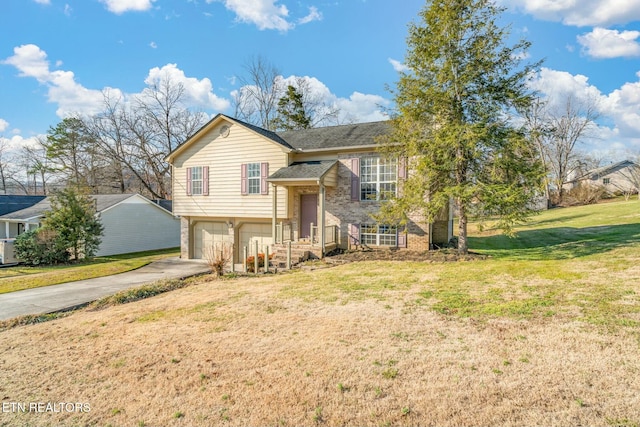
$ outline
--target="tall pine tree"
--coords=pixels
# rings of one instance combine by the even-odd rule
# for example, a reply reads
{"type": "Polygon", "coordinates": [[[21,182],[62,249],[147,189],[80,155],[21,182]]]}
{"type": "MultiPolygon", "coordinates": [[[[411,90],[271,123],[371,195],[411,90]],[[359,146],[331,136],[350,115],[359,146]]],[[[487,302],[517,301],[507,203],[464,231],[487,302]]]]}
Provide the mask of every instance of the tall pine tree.
{"type": "Polygon", "coordinates": [[[492,217],[498,219],[498,226],[509,232],[514,224],[524,219],[531,213],[530,202],[539,189],[542,171],[534,145],[511,119],[511,113],[531,103],[534,97],[526,88],[526,78],[539,64],[520,66],[520,61],[529,46],[529,42],[523,41],[507,47],[508,28],[502,28],[496,23],[504,9],[496,6],[493,0],[430,0],[420,14],[422,22],[410,24],[406,60],[408,71],[402,73],[394,91],[397,114],[392,120],[392,132],[383,142],[382,151],[388,155],[407,159],[410,173],[395,201],[383,207],[382,216],[399,218],[411,213],[421,213],[430,221],[454,199],[459,217],[458,248],[461,253],[467,253],[467,225],[470,217],[492,217]]]}
{"type": "Polygon", "coordinates": [[[306,112],[302,94],[293,85],[288,85],[287,90],[285,95],[281,97],[278,103],[277,116],[273,121],[274,125],[277,130],[292,130],[307,129],[312,127],[311,118],[306,112]]]}

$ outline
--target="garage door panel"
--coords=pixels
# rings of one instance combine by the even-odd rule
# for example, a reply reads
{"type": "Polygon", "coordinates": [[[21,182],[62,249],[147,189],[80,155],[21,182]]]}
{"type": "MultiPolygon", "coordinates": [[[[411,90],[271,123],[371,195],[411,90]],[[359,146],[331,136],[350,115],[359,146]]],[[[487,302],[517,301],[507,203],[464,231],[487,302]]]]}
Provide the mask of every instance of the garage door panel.
{"type": "Polygon", "coordinates": [[[232,243],[231,235],[230,237],[228,227],[225,222],[208,222],[202,221],[194,224],[193,232],[194,238],[194,258],[202,260],[205,249],[212,246],[226,242],[232,243]]]}
{"type": "Polygon", "coordinates": [[[240,248],[247,247],[248,253],[252,255],[255,250],[255,242],[258,241],[259,252],[263,252],[266,245],[271,245],[273,241],[272,234],[271,224],[261,223],[247,223],[242,225],[239,231],[240,248]]]}

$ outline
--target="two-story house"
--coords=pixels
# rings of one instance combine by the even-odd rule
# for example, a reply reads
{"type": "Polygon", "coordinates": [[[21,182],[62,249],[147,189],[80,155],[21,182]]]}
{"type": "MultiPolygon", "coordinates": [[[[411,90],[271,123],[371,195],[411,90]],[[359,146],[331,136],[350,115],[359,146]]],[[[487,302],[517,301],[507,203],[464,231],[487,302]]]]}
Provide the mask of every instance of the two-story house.
{"type": "Polygon", "coordinates": [[[384,159],[376,151],[376,138],[390,130],[386,122],[364,123],[275,133],[224,115],[219,114],[166,157],[172,168],[173,213],[181,217],[181,252],[183,258],[203,258],[205,248],[223,242],[234,244],[234,262],[242,263],[243,248],[253,248],[257,240],[261,252],[267,244],[273,254],[274,245],[289,241],[309,246],[311,252],[320,257],[336,247],[347,248],[358,246],[405,248],[424,250],[447,243],[452,234],[452,219],[449,212],[443,214],[443,219],[430,224],[413,217],[402,230],[394,224],[376,224],[371,217],[385,200],[399,192],[399,183],[407,173],[402,162],[384,159]]]}

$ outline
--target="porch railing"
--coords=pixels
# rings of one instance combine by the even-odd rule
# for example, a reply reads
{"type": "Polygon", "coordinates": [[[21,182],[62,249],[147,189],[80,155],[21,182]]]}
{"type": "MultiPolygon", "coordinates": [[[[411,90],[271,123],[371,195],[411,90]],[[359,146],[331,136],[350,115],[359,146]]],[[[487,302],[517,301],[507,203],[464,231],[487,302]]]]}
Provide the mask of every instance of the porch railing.
{"type": "MultiPolygon", "coordinates": [[[[338,228],[336,225],[329,225],[325,227],[325,237],[324,241],[325,245],[328,244],[332,244],[337,242],[337,238],[338,228]]],[[[310,229],[310,240],[313,245],[319,243],[320,236],[319,235],[319,226],[317,225],[311,224],[310,229]]]]}
{"type": "Polygon", "coordinates": [[[282,243],[294,240],[293,239],[293,228],[291,222],[284,222],[282,221],[276,224],[276,239],[275,243],[282,243]]]}

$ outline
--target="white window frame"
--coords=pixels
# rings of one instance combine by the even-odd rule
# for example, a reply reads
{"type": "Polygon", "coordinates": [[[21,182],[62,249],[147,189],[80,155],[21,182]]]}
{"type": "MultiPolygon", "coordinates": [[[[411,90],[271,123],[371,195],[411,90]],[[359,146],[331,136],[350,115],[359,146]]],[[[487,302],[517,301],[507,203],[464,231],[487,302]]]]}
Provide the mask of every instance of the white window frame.
{"type": "Polygon", "coordinates": [[[398,246],[397,231],[397,226],[384,224],[362,223],[360,226],[360,241],[363,245],[372,246],[381,246],[396,247],[398,246]]]}
{"type": "Polygon", "coordinates": [[[395,159],[391,160],[378,157],[364,157],[360,159],[360,201],[373,201],[388,200],[395,196],[397,191],[398,163],[395,159]]]}
{"type": "Polygon", "coordinates": [[[261,163],[247,163],[247,194],[261,194],[261,163]]]}
{"type": "Polygon", "coordinates": [[[201,166],[195,166],[191,168],[191,195],[203,195],[204,181],[204,168],[201,166]]]}

